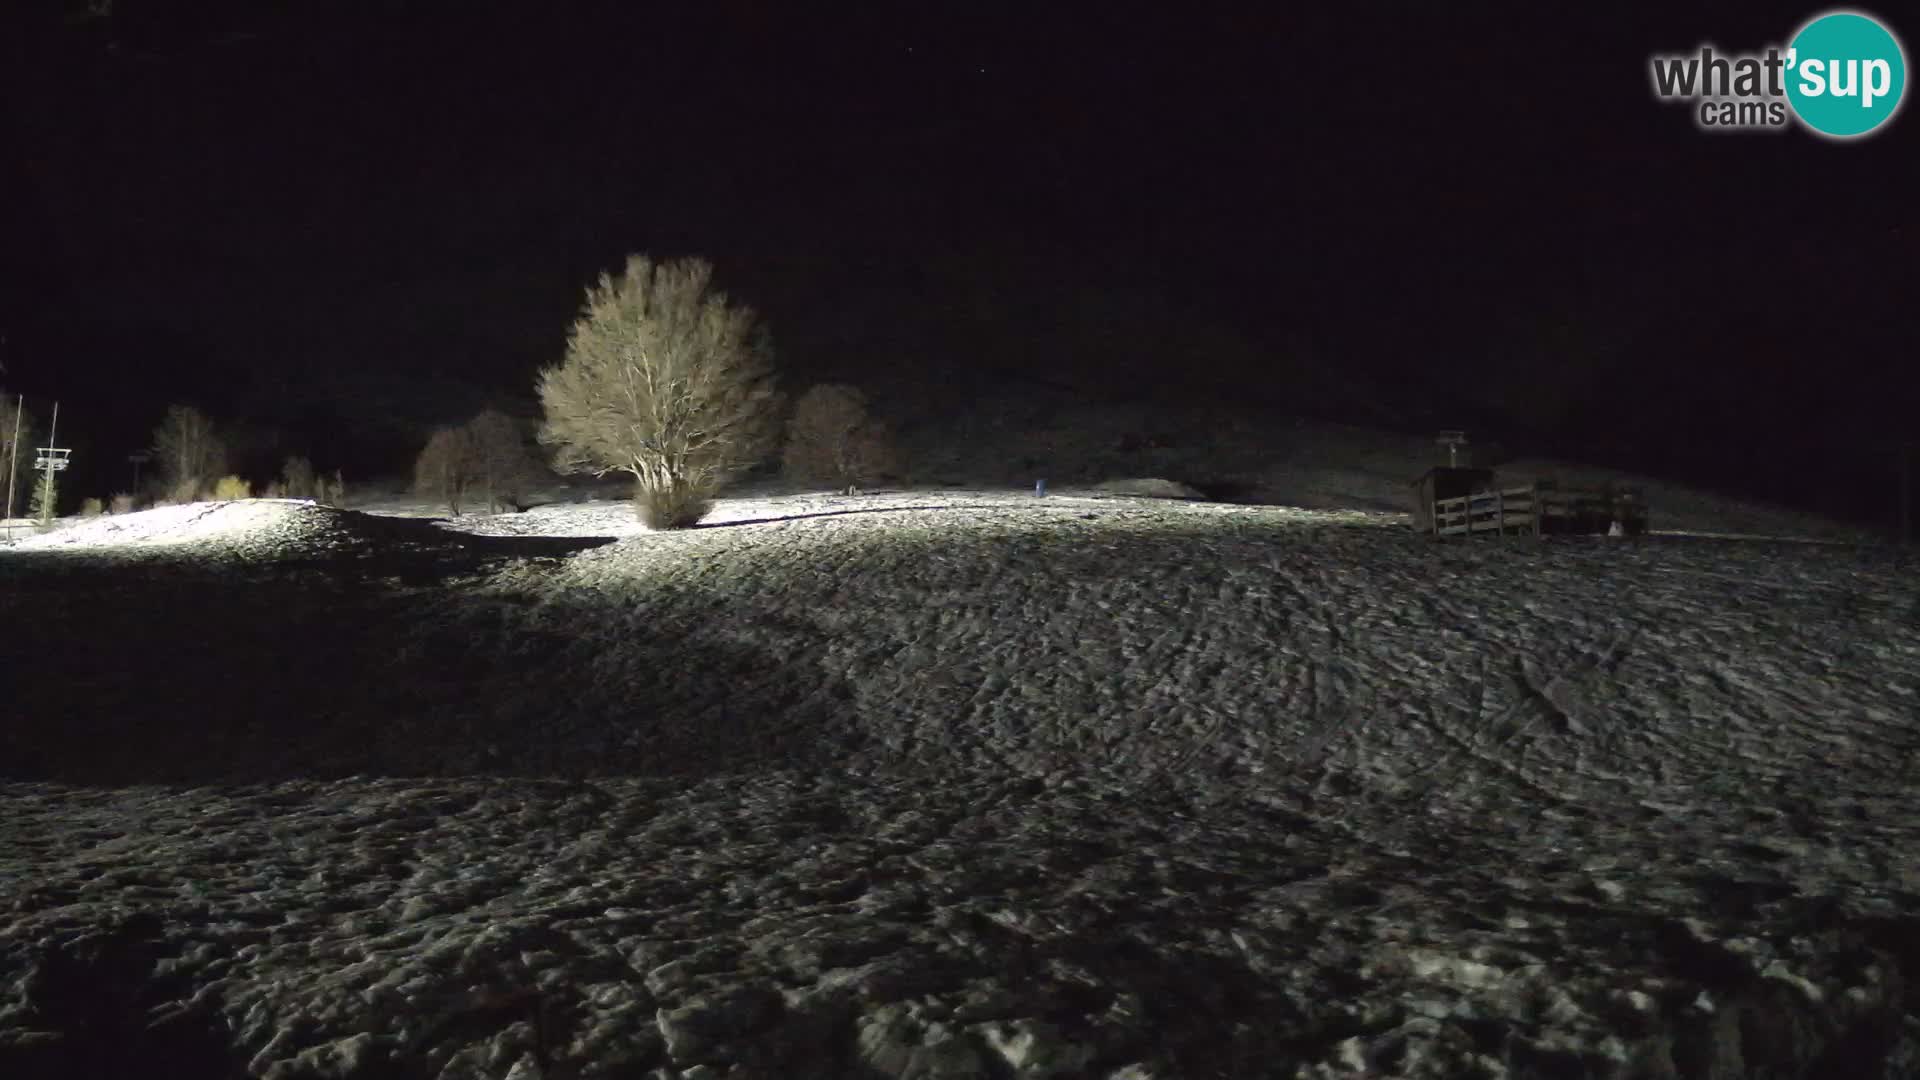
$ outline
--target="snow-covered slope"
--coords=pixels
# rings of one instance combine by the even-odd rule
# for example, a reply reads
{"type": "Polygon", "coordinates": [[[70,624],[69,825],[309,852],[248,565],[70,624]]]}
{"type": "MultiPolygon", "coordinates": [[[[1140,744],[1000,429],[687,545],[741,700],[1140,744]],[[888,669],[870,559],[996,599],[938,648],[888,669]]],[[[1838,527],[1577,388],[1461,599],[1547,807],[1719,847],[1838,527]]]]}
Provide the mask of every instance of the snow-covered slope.
{"type": "Polygon", "coordinates": [[[1894,1076],[1920,1059],[1912,980],[1919,971],[1920,594],[1911,557],[1872,548],[1666,536],[1437,544],[1411,534],[1399,515],[964,491],[726,501],[705,528],[644,534],[622,504],[559,505],[451,526],[288,504],[231,507],[152,528],[180,542],[95,545],[77,528],[0,553],[0,614],[8,692],[0,837],[0,1072],[31,1077],[168,1059],[201,1076],[230,1058],[263,1076],[1527,1076],[1894,1076]]]}
{"type": "Polygon", "coordinates": [[[309,500],[253,499],[163,506],[134,513],[62,520],[54,529],[17,539],[16,546],[25,551],[171,547],[191,549],[187,554],[241,548],[271,557],[286,552],[313,550],[326,545],[328,538],[344,536],[338,515],[313,511],[315,505],[309,500]]]}

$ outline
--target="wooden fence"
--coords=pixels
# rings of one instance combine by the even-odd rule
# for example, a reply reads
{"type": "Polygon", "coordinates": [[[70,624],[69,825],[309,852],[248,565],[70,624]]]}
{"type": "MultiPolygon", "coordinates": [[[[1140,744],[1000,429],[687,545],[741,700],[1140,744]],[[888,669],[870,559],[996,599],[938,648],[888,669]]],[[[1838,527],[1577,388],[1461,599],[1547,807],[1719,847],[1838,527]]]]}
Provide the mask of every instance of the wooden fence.
{"type": "Polygon", "coordinates": [[[1562,490],[1549,483],[1541,482],[1530,485],[1490,490],[1452,498],[1434,500],[1431,513],[1432,531],[1437,536],[1484,534],[1534,536],[1608,533],[1617,522],[1626,535],[1640,535],[1646,531],[1646,507],[1638,492],[1621,490],[1562,490]]]}

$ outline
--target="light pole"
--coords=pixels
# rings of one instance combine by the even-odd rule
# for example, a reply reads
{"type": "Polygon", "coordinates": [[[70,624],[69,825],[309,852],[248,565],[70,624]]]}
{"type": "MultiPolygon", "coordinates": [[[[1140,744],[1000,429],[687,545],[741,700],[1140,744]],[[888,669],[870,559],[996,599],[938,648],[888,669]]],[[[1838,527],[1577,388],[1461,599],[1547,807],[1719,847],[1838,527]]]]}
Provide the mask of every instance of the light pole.
{"type": "Polygon", "coordinates": [[[44,472],[41,517],[42,526],[50,524],[53,516],[54,490],[54,473],[67,468],[67,449],[57,447],[57,424],[59,403],[55,401],[49,433],[49,446],[40,449],[37,464],[44,472]]]}
{"type": "Polygon", "coordinates": [[[10,445],[8,468],[8,489],[5,518],[10,520],[12,516],[15,482],[21,425],[21,420],[24,408],[24,395],[19,395],[13,437],[10,445]]]}

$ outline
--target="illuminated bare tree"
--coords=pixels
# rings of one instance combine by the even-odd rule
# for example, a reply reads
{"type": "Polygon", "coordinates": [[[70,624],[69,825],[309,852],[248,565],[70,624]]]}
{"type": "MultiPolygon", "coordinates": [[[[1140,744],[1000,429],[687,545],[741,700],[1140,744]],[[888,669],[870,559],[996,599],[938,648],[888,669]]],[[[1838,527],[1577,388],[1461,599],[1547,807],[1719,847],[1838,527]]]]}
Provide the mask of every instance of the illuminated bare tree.
{"type": "Polygon", "coordinates": [[[686,527],[701,519],[719,489],[772,452],[779,437],[779,400],[768,341],[753,312],[711,287],[711,266],[697,259],[660,262],[638,255],[630,257],[620,278],[602,274],[571,331],[565,360],[541,372],[537,388],[546,414],[541,439],[559,448],[559,467],[628,472],[636,478],[636,513],[652,528],[686,527]]]}

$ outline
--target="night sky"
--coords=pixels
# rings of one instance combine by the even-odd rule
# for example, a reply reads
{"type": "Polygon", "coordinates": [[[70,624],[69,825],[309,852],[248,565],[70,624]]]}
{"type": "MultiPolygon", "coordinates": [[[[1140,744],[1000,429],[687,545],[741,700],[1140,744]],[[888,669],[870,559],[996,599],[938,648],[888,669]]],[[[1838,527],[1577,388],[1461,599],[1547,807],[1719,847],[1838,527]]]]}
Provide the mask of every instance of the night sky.
{"type": "Polygon", "coordinates": [[[16,4],[0,50],[0,331],[7,389],[62,401],[78,445],[116,462],[177,399],[254,428],[261,453],[291,448],[359,473],[399,471],[426,425],[496,401],[528,407],[536,367],[557,360],[586,283],[633,251],[710,257],[723,286],[767,315],[790,382],[922,372],[965,409],[974,387],[1034,378],[1091,397],[1232,399],[1419,431],[1458,425],[1668,473],[1859,474],[1917,425],[1913,206],[1920,176],[1911,109],[1873,138],[1839,145],[1799,132],[1708,136],[1649,91],[1648,54],[1780,42],[1817,9],[1654,5],[1317,5],[1299,12],[1177,4],[1142,17],[1067,5],[879,5],[859,16],[824,15],[812,5],[120,3],[109,17],[84,17],[84,3],[16,4]]]}

